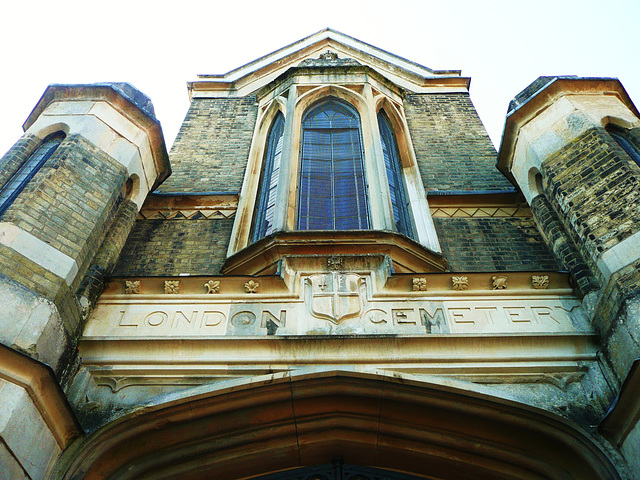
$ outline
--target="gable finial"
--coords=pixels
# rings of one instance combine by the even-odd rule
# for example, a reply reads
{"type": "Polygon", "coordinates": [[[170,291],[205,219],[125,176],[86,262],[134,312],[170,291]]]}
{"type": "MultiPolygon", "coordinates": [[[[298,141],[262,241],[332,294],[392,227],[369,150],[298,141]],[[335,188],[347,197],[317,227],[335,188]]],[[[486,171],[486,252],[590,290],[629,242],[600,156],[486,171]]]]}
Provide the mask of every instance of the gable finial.
{"type": "Polygon", "coordinates": [[[321,54],[320,53],[319,59],[328,60],[333,60],[338,59],[338,54],[328,49],[327,51],[321,54]]]}

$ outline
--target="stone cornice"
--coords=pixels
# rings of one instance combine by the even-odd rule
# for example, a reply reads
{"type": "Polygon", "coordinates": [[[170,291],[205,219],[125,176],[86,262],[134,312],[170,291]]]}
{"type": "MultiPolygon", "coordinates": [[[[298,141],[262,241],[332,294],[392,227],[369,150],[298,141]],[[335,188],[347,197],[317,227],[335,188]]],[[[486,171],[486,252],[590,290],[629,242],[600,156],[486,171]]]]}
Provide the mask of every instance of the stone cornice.
{"type": "Polygon", "coordinates": [[[35,360],[4,345],[0,344],[0,378],[17,385],[25,389],[62,450],[68,447],[74,439],[82,433],[81,428],[73,413],[64,393],[59,386],[51,369],[47,366],[35,360]]]}
{"type": "MultiPolygon", "coordinates": [[[[144,131],[147,135],[158,177],[150,190],[157,188],[172,172],[160,122],[152,114],[150,108],[143,105],[130,96],[125,95],[122,90],[117,88],[110,84],[104,84],[89,84],[67,85],[57,84],[49,85],[23,125],[25,132],[36,121],[49,105],[55,102],[80,101],[92,100],[106,102],[144,131]]],[[[130,87],[132,91],[145,98],[143,94],[130,87]]]]}
{"type": "Polygon", "coordinates": [[[516,185],[516,181],[511,172],[511,168],[519,131],[525,125],[560,98],[566,95],[614,95],[633,112],[636,117],[640,117],[638,111],[619,80],[614,78],[590,78],[568,77],[556,77],[511,111],[507,115],[498,156],[497,166],[500,171],[516,185]]]}
{"type": "Polygon", "coordinates": [[[262,239],[227,258],[221,272],[226,275],[249,275],[275,273],[278,261],[285,255],[310,255],[369,254],[388,254],[400,272],[441,272],[446,270],[448,265],[446,259],[439,254],[428,249],[411,239],[395,232],[370,230],[346,231],[297,231],[277,232],[262,239]]]}

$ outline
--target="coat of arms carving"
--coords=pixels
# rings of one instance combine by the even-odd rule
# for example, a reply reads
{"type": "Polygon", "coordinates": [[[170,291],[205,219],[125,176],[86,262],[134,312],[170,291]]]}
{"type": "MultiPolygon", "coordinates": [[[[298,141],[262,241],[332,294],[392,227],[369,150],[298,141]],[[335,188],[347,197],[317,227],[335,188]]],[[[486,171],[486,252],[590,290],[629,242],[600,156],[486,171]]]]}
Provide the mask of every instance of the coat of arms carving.
{"type": "Polygon", "coordinates": [[[312,275],[304,280],[305,290],[305,301],[311,315],[317,318],[329,321],[337,325],[343,320],[360,316],[364,309],[366,282],[364,278],[356,274],[351,274],[333,272],[329,273],[312,275]]]}

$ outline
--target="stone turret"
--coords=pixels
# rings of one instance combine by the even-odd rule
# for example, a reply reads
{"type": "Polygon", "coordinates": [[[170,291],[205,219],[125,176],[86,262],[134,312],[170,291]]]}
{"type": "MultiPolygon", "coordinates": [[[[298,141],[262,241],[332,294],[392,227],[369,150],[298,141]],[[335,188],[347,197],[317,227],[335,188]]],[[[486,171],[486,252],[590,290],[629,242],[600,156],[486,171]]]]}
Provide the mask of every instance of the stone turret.
{"type": "Polygon", "coordinates": [[[0,161],[0,193],[9,200],[4,202],[0,222],[0,336],[3,373],[0,388],[0,404],[8,406],[0,415],[2,437],[13,454],[11,461],[16,472],[24,469],[31,478],[42,478],[59,453],[77,433],[77,426],[57,383],[64,384],[75,353],[75,343],[93,298],[99,294],[101,278],[113,265],[147,194],[169,175],[170,168],[161,129],[148,98],[128,84],[107,83],[87,85],[50,85],[24,124],[25,134],[0,161]],[[57,143],[43,156],[41,147],[54,137],[57,143]],[[28,443],[39,437],[41,449],[30,449],[28,443]],[[45,159],[33,169],[35,155],[45,159]]]}
{"type": "Polygon", "coordinates": [[[510,105],[497,167],[522,190],[546,239],[565,268],[572,273],[585,299],[594,329],[602,336],[604,359],[612,371],[611,382],[617,391],[622,391],[616,406],[600,428],[611,441],[621,447],[631,462],[638,462],[637,447],[640,442],[640,429],[636,423],[639,412],[636,402],[626,402],[625,393],[632,396],[630,385],[638,384],[638,358],[640,354],[640,289],[640,162],[640,115],[617,78],[540,77],[516,97],[510,105]],[[625,449],[625,445],[636,444],[635,451],[625,449]]]}

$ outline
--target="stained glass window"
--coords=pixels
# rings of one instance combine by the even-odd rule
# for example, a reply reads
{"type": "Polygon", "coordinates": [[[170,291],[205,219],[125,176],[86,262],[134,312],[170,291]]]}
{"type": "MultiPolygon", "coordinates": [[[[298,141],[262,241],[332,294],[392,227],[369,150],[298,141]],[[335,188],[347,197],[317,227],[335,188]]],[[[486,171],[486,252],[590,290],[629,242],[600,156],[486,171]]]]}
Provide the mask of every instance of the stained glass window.
{"type": "Polygon", "coordinates": [[[284,127],[284,116],[279,112],[275,118],[270,129],[268,136],[257,201],[257,209],[254,223],[253,242],[268,235],[273,232],[276,203],[276,194],[282,151],[284,127]]]}
{"type": "Polygon", "coordinates": [[[381,109],[378,115],[378,122],[383,150],[383,154],[389,185],[394,218],[397,231],[412,238],[412,232],[411,223],[409,217],[407,197],[405,191],[403,178],[397,144],[394,134],[389,121],[384,112],[381,109]]]}
{"type": "Polygon", "coordinates": [[[338,100],[330,99],[311,108],[303,117],[302,126],[301,156],[299,177],[298,210],[297,228],[301,230],[335,230],[366,229],[370,228],[368,200],[367,196],[359,114],[352,107],[338,100]]]}
{"type": "Polygon", "coordinates": [[[45,138],[42,144],[23,164],[20,168],[0,189],[0,216],[5,212],[28,183],[65,138],[64,132],[57,132],[45,138]]]}

